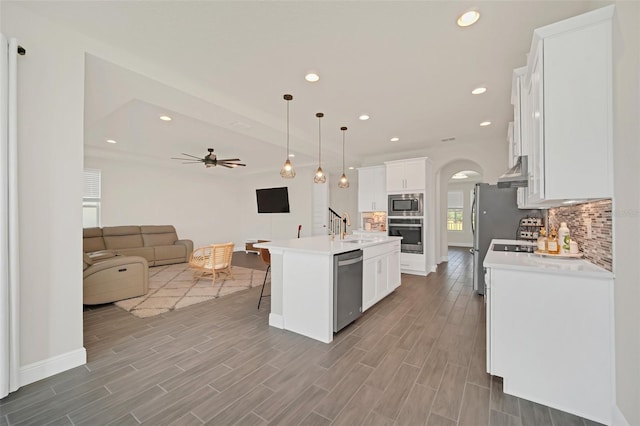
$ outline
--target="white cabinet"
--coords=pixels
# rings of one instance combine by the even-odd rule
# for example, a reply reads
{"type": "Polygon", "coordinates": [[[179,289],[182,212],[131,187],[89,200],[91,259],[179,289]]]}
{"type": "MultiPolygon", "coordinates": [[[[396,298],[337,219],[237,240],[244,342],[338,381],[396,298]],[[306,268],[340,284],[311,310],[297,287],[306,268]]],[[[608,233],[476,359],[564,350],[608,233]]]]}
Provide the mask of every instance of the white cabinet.
{"type": "Polygon", "coordinates": [[[386,173],[386,169],[384,165],[379,166],[363,167],[358,169],[358,211],[362,212],[377,211],[387,211],[386,173]]]}
{"type": "Polygon", "coordinates": [[[426,184],[426,158],[417,158],[414,159],[386,162],[386,188],[387,192],[419,190],[425,190],[426,184]]]}
{"type": "Polygon", "coordinates": [[[399,264],[400,244],[399,240],[390,243],[364,248],[363,275],[363,311],[369,308],[392,292],[396,288],[400,285],[400,268],[399,264]]]}
{"type": "Polygon", "coordinates": [[[525,76],[521,89],[522,152],[528,151],[529,186],[527,190],[527,204],[537,206],[560,206],[564,200],[583,200],[609,198],[613,196],[612,149],[612,20],[614,5],[603,8],[535,30],[525,76]]]}
{"type": "Polygon", "coordinates": [[[523,271],[487,267],[486,318],[487,372],[503,377],[504,392],[569,412],[605,424],[611,424],[611,407],[614,402],[613,336],[613,279],[576,274],[523,271]]]}
{"type": "Polygon", "coordinates": [[[405,253],[400,253],[400,266],[403,272],[416,274],[421,275],[427,275],[426,270],[426,266],[425,257],[423,254],[405,253]]]}

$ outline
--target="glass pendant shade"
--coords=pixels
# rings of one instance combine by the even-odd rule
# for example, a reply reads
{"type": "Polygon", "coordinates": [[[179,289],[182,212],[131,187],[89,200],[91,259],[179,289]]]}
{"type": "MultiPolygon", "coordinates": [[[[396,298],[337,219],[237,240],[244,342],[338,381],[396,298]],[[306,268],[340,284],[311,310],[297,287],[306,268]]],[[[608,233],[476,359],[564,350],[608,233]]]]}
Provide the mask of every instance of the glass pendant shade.
{"type": "Polygon", "coordinates": [[[350,185],[347,178],[346,174],[343,173],[339,181],[338,186],[339,188],[343,188],[344,189],[349,188],[350,185]]]}
{"type": "Polygon", "coordinates": [[[321,183],[326,183],[326,176],[323,171],[321,167],[318,167],[318,168],[315,173],[314,178],[314,183],[318,183],[323,184],[321,183]]]}
{"type": "Polygon", "coordinates": [[[289,102],[294,98],[289,94],[285,94],[283,97],[287,104],[287,117],[286,121],[287,125],[286,140],[286,152],[287,158],[280,172],[282,178],[295,178],[295,171],[291,162],[289,158],[289,102]]]}
{"type": "Polygon", "coordinates": [[[338,187],[344,189],[349,188],[350,185],[348,181],[347,177],[345,173],[345,133],[347,129],[347,127],[341,127],[342,135],[342,145],[343,149],[342,162],[342,175],[338,183],[338,187]]]}
{"type": "Polygon", "coordinates": [[[321,166],[321,118],[325,115],[320,112],[315,114],[318,119],[318,124],[319,144],[318,167],[315,173],[314,178],[314,183],[321,184],[326,183],[326,176],[321,166]]]}
{"type": "Polygon", "coordinates": [[[289,159],[287,159],[284,164],[280,172],[281,177],[286,178],[294,178],[295,176],[295,171],[289,159]]]}

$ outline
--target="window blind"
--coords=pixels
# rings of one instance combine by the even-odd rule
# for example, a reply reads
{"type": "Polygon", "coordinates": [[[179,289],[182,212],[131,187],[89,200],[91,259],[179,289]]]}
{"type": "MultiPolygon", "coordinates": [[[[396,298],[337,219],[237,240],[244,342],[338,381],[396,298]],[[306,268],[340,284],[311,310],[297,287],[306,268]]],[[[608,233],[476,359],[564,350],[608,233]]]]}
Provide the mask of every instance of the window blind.
{"type": "Polygon", "coordinates": [[[461,209],[464,207],[463,196],[463,191],[449,191],[448,194],[448,208],[457,208],[461,209]]]}
{"type": "Polygon", "coordinates": [[[99,201],[101,197],[101,171],[98,169],[84,169],[84,191],[83,200],[95,200],[99,201]]]}

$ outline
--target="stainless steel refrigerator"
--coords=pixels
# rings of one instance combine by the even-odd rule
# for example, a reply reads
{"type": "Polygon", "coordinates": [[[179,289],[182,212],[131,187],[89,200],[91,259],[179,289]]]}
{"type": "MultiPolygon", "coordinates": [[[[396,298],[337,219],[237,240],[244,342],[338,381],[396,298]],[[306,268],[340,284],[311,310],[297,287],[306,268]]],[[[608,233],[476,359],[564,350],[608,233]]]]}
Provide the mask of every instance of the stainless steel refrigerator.
{"type": "Polygon", "coordinates": [[[473,286],[475,291],[483,295],[485,291],[484,269],[482,264],[489,248],[492,239],[508,239],[513,240],[518,239],[518,231],[520,223],[520,219],[529,216],[541,216],[540,210],[522,210],[517,208],[517,188],[499,188],[495,185],[490,185],[483,182],[475,185],[471,216],[473,236],[473,286]]]}

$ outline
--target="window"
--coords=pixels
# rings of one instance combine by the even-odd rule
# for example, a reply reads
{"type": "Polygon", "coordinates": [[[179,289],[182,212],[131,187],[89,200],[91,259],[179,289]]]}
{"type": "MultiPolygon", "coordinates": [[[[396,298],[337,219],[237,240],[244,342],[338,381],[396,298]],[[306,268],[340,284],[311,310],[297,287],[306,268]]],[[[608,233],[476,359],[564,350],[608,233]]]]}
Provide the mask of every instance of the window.
{"type": "Polygon", "coordinates": [[[84,184],[83,207],[83,227],[96,227],[100,226],[100,214],[101,192],[101,171],[97,169],[84,169],[84,184]]]}
{"type": "Polygon", "coordinates": [[[447,222],[447,231],[463,231],[463,191],[449,191],[448,194],[447,222]]]}

